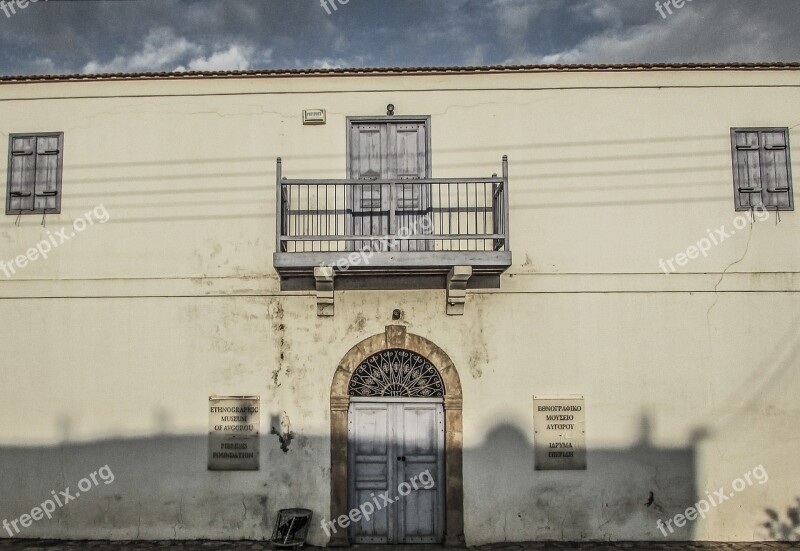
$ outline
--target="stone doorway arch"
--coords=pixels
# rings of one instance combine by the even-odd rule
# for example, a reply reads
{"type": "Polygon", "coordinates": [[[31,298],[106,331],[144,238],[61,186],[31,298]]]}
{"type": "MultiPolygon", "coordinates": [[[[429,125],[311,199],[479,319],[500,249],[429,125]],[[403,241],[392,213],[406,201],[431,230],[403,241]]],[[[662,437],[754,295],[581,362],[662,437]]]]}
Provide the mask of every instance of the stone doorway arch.
{"type": "MultiPolygon", "coordinates": [[[[331,467],[330,471],[331,489],[330,518],[334,519],[348,514],[348,411],[350,403],[348,388],[351,376],[362,361],[383,350],[398,348],[409,350],[423,356],[438,369],[445,387],[444,401],[445,421],[445,545],[462,545],[464,541],[463,531],[462,390],[458,373],[452,361],[444,351],[432,342],[420,336],[408,333],[405,326],[393,325],[387,326],[384,333],[369,337],[351,348],[338,365],[332,381],[330,402],[331,418],[331,467]]],[[[329,541],[329,546],[348,546],[350,541],[346,530],[338,530],[329,541]]]]}

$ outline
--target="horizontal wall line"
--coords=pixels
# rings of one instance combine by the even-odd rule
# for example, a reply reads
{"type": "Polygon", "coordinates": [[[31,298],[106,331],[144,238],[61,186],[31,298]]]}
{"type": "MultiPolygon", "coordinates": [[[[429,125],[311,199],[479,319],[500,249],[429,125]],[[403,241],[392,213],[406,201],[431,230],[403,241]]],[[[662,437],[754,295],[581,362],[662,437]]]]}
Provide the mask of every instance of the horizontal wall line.
{"type": "MultiPolygon", "coordinates": [[[[311,90],[275,91],[242,92],[186,93],[171,94],[167,93],[149,94],[51,96],[10,98],[0,98],[0,102],[21,101],[79,100],[86,99],[164,98],[254,96],[291,95],[357,94],[392,93],[464,92],[507,92],[570,91],[586,90],[590,91],[605,90],[640,90],[645,89],[656,90],[679,89],[761,89],[784,88],[800,88],[800,85],[790,84],[760,85],[752,84],[750,85],[671,85],[611,86],[515,87],[452,88],[388,89],[311,90]]],[[[19,84],[35,85],[40,83],[14,83],[19,84]]]]}

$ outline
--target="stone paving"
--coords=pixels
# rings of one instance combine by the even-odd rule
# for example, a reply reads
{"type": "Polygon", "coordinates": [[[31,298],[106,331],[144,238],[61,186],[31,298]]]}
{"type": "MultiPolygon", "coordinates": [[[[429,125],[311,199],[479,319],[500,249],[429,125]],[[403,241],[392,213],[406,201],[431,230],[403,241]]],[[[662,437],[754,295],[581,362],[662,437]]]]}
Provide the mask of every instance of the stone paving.
{"type": "MultiPolygon", "coordinates": [[[[767,551],[800,550],[800,542],[728,543],[702,542],[672,543],[656,542],[580,543],[546,542],[531,542],[527,543],[505,543],[466,548],[470,551],[664,551],[767,551]]],[[[270,543],[245,541],[231,542],[199,541],[114,541],[72,541],[0,539],[0,551],[77,551],[87,549],[93,551],[146,551],[161,550],[194,551],[249,550],[258,551],[271,549],[270,543]]],[[[353,545],[349,551],[387,551],[391,546],[391,551],[441,551],[448,548],[431,545],[396,546],[353,545]]],[[[320,551],[321,547],[305,546],[305,551],[320,551]]]]}

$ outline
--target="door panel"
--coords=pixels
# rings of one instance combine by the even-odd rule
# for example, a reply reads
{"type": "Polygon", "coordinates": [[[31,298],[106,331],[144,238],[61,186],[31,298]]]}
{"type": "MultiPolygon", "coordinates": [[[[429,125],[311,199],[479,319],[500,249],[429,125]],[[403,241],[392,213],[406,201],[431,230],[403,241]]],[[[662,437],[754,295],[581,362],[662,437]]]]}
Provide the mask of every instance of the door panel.
{"type": "Polygon", "coordinates": [[[356,172],[358,178],[366,179],[375,178],[380,178],[385,171],[384,162],[385,164],[385,129],[378,125],[361,125],[359,126],[354,126],[355,142],[357,146],[354,150],[355,155],[353,159],[354,163],[353,167],[356,172]]]}
{"type": "MultiPolygon", "coordinates": [[[[388,404],[372,403],[351,405],[349,417],[349,465],[350,509],[357,508],[364,503],[372,501],[374,496],[387,491],[392,492],[392,482],[396,476],[394,471],[393,438],[390,432],[392,424],[389,417],[395,413],[388,404]]],[[[353,525],[352,533],[360,543],[392,543],[388,536],[394,533],[395,527],[390,508],[384,508],[376,512],[369,520],[363,520],[353,525]]]]}
{"type": "Polygon", "coordinates": [[[391,126],[390,140],[392,156],[390,163],[390,177],[397,178],[424,178],[426,174],[425,135],[425,123],[413,123],[411,124],[396,124],[391,126]]]}
{"type": "Polygon", "coordinates": [[[435,543],[440,541],[441,524],[440,511],[440,477],[440,459],[443,455],[444,433],[444,422],[441,404],[400,404],[402,408],[403,429],[400,454],[405,460],[400,462],[399,483],[412,481],[412,489],[408,495],[398,501],[398,531],[403,543],[435,543]]]}
{"type": "MultiPolygon", "coordinates": [[[[425,123],[406,123],[394,125],[390,134],[390,145],[395,144],[389,150],[395,153],[390,161],[390,177],[400,180],[413,180],[427,177],[426,127],[425,123]]],[[[426,224],[432,215],[429,211],[431,190],[429,185],[415,184],[411,182],[398,185],[395,189],[396,201],[396,232],[408,237],[419,235],[429,234],[432,223],[426,224]]],[[[406,251],[428,250],[431,242],[416,240],[411,238],[398,241],[395,249],[406,251]]]]}
{"type": "Polygon", "coordinates": [[[443,540],[444,512],[444,414],[441,402],[354,402],[350,404],[349,420],[350,508],[354,509],[369,501],[376,503],[375,496],[386,491],[395,502],[378,510],[371,519],[351,524],[350,535],[354,543],[437,543],[443,540]]]}
{"type": "MultiPolygon", "coordinates": [[[[350,178],[364,180],[383,179],[388,173],[388,139],[386,126],[377,124],[354,124],[351,129],[350,144],[350,178]]],[[[360,185],[348,190],[347,204],[350,213],[348,227],[352,235],[362,235],[375,236],[389,234],[389,210],[390,206],[388,186],[376,185],[360,185]]],[[[387,244],[379,241],[357,241],[349,248],[359,250],[373,250],[380,251],[387,250],[387,244]]]]}

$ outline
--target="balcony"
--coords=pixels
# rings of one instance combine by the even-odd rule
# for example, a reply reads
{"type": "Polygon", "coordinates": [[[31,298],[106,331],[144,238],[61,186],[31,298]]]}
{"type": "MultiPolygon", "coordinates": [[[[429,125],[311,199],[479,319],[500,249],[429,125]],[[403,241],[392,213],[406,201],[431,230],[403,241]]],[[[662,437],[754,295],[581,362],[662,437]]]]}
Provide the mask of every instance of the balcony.
{"type": "Polygon", "coordinates": [[[431,281],[430,287],[438,287],[455,266],[470,267],[474,277],[470,285],[487,284],[492,287],[499,286],[499,275],[511,265],[508,212],[508,160],[503,156],[502,175],[482,178],[379,179],[289,179],[283,176],[281,159],[277,159],[277,238],[274,265],[281,278],[283,289],[313,288],[315,267],[330,266],[337,279],[337,288],[348,288],[347,281],[360,281],[351,288],[381,288],[378,278],[391,278],[393,287],[403,278],[415,287],[426,287],[424,280],[431,281]]]}

